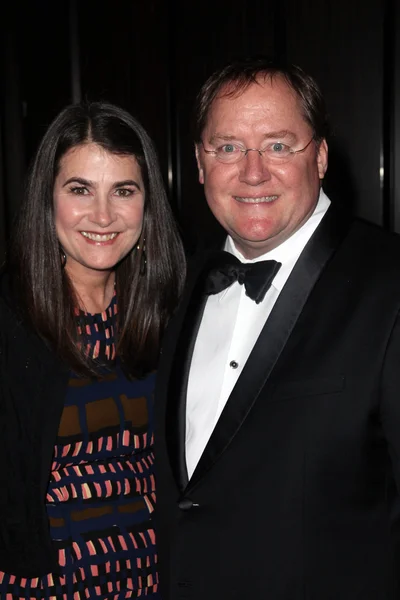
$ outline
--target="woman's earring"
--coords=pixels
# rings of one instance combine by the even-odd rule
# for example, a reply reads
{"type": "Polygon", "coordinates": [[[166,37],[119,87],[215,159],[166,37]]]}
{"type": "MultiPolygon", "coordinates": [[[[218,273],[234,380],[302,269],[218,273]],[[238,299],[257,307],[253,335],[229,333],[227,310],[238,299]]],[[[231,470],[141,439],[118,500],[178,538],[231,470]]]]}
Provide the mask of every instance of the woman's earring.
{"type": "MultiPolygon", "coordinates": [[[[141,276],[145,276],[147,269],[147,261],[145,249],[145,240],[143,237],[142,244],[142,249],[140,257],[140,267],[139,272],[141,276]]],[[[136,247],[137,251],[140,251],[140,241],[139,241],[136,247]]]]}
{"type": "Polygon", "coordinates": [[[67,259],[66,255],[63,249],[60,246],[60,252],[61,266],[62,270],[64,269],[66,265],[67,259]]]}

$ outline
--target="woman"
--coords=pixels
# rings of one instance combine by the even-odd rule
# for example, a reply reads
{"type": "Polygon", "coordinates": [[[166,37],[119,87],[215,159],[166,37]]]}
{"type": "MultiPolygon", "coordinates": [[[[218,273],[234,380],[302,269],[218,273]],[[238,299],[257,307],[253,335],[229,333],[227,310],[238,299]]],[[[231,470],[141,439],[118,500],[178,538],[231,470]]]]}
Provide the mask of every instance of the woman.
{"type": "Polygon", "coordinates": [[[153,144],[140,124],[122,109],[105,103],[70,106],[63,110],[48,128],[35,157],[5,273],[1,277],[0,328],[0,597],[9,600],[16,598],[118,599],[143,597],[158,599],[157,561],[153,523],[155,492],[153,469],[153,390],[160,336],[178,298],[184,274],[184,255],[165,193],[153,144]]]}

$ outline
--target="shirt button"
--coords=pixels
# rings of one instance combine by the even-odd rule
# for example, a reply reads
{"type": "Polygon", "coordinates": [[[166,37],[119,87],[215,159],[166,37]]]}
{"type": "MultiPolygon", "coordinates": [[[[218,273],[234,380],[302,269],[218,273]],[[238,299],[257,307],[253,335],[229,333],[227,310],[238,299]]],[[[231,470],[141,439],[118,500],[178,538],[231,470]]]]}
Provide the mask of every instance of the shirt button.
{"type": "Polygon", "coordinates": [[[234,369],[238,368],[238,362],[237,362],[233,360],[229,363],[229,366],[234,369]]]}

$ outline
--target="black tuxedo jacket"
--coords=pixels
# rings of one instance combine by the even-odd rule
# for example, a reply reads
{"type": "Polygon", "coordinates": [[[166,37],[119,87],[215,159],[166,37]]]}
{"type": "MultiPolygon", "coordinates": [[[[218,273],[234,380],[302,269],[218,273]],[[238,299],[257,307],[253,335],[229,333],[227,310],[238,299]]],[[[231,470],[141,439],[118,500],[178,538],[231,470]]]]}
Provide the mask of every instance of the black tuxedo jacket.
{"type": "Polygon", "coordinates": [[[331,207],[305,248],[280,295],[231,394],[194,473],[189,481],[185,464],[185,413],[187,379],[194,344],[206,298],[202,295],[204,264],[198,267],[169,326],[163,346],[156,395],[156,453],[158,496],[158,536],[162,600],[261,600],[398,600],[400,596],[400,512],[396,497],[400,484],[400,238],[359,220],[349,224],[331,207]]]}

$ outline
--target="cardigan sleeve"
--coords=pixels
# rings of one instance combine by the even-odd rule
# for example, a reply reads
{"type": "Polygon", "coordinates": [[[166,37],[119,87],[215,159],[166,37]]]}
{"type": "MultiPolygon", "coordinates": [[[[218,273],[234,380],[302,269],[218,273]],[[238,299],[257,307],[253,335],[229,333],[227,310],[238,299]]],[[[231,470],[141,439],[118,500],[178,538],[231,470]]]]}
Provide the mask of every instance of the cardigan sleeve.
{"type": "MultiPolygon", "coordinates": [[[[5,389],[7,382],[6,365],[5,357],[6,349],[5,339],[4,312],[2,304],[0,302],[0,460],[3,461],[4,450],[3,445],[5,442],[6,427],[7,427],[5,399],[5,389]]],[[[7,474],[5,469],[0,468],[0,521],[4,516],[7,499],[7,474]]]]}

